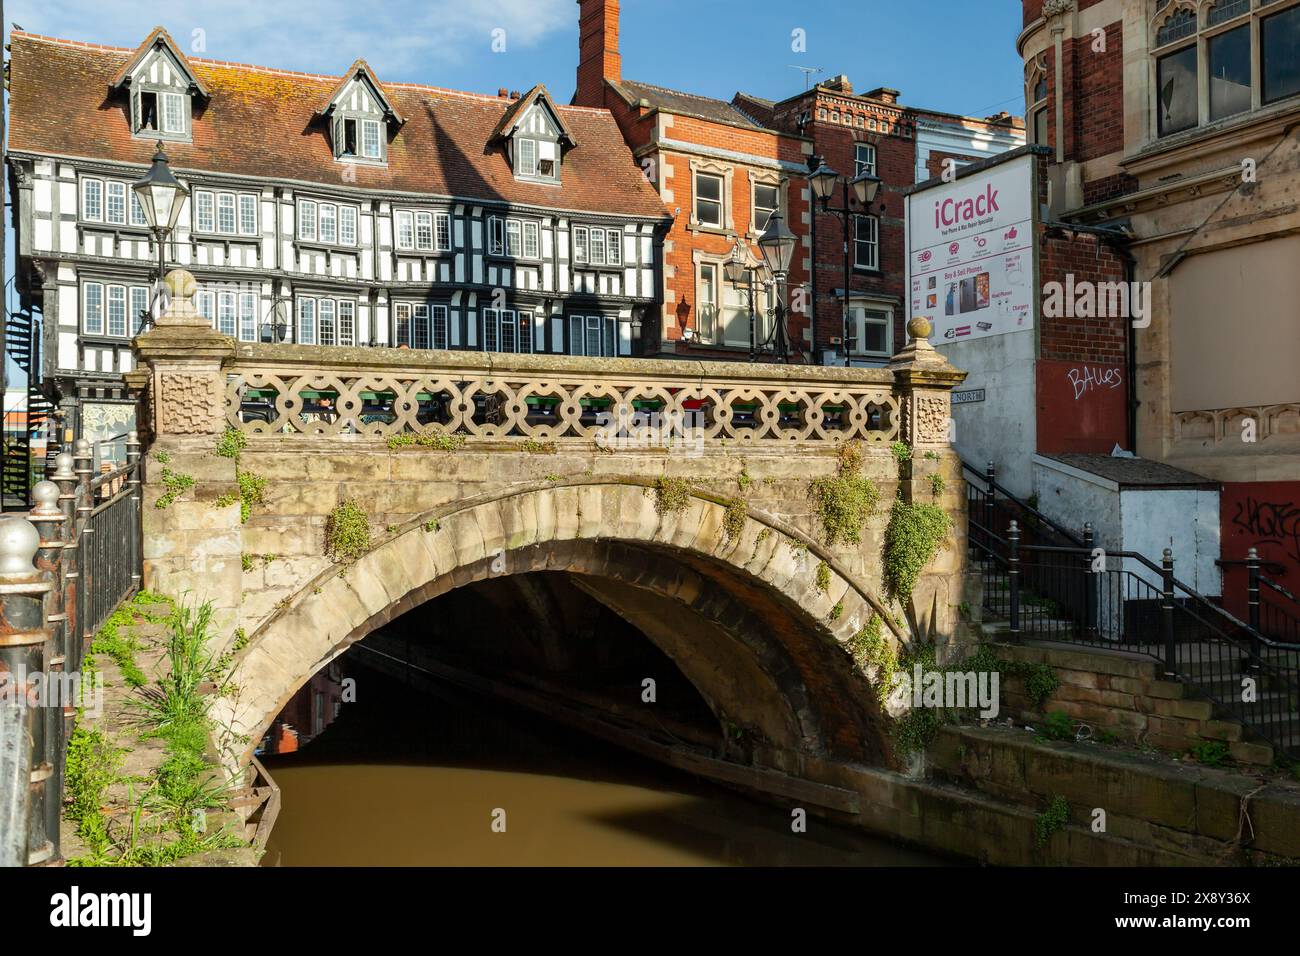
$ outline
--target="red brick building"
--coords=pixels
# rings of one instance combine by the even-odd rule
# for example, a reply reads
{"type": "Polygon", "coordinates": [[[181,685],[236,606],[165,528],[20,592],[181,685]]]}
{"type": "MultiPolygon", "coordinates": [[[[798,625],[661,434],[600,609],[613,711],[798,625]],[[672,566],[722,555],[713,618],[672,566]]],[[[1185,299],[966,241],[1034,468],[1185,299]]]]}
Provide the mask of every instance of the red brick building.
{"type": "MultiPolygon", "coordinates": [[[[618,0],[582,0],[576,105],[610,109],[643,172],[656,187],[673,220],[664,242],[663,307],[660,334],[663,353],[744,360],[749,356],[752,311],[755,339],[770,358],[774,326],[768,313],[774,302],[758,281],[761,255],[756,242],[777,210],[805,244],[808,213],[807,163],[813,145],[805,136],[774,130],[733,103],[623,79],[618,48],[618,0]],[[752,310],[747,285],[737,287],[725,279],[724,264],[739,250],[757,279],[752,310]]],[[[795,307],[786,324],[795,351],[809,351],[807,312],[791,294],[786,303],[795,307]]],[[[792,291],[808,283],[807,246],[794,257],[787,286],[792,291]]]]}
{"type": "MultiPolygon", "coordinates": [[[[817,155],[844,176],[868,169],[885,181],[876,208],[853,221],[850,242],[850,334],[855,362],[880,365],[902,345],[905,322],[902,189],[928,176],[926,170],[950,156],[960,165],[1024,144],[1023,123],[1006,115],[979,120],[901,106],[897,91],[883,88],[857,95],[844,75],[779,102],[740,92],[729,102],[623,78],[618,43],[618,0],[580,0],[580,55],[574,104],[611,109],[644,172],[655,184],[675,221],[665,242],[662,338],[666,353],[732,357],[748,351],[748,293],[726,282],[721,266],[738,244],[750,263],[758,263],[757,241],[772,210],[779,210],[800,241],[788,287],[807,286],[802,294],[791,294],[790,337],[809,361],[842,361],[845,241],[839,220],[811,208],[808,158],[817,155]]],[[[771,324],[760,319],[759,340],[770,337],[771,324]]],[[[762,317],[770,303],[760,291],[757,312],[762,317]]]]}

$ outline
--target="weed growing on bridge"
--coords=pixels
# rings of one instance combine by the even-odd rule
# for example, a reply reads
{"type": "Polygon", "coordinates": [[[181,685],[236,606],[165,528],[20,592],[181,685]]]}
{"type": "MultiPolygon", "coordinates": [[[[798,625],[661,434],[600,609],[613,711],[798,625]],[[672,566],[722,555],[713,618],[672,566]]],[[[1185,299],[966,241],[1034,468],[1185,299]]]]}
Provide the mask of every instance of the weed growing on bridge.
{"type": "Polygon", "coordinates": [[[829,566],[825,561],[821,561],[818,565],[815,574],[815,581],[817,589],[824,593],[828,591],[830,583],[830,570],[829,566]]]}
{"type": "Polygon", "coordinates": [[[246,446],[248,440],[246,435],[234,427],[228,426],[216,443],[215,453],[220,457],[237,460],[246,446]]]}
{"type": "Polygon", "coordinates": [[[656,498],[655,505],[656,511],[661,517],[681,512],[687,507],[692,491],[692,487],[685,479],[662,476],[655,480],[653,488],[656,498]]]}
{"type": "Polygon", "coordinates": [[[1043,727],[1042,736],[1050,740],[1066,741],[1075,739],[1075,732],[1072,719],[1066,712],[1058,710],[1047,714],[1043,727]]]}
{"type": "Polygon", "coordinates": [[[862,455],[860,444],[856,441],[845,443],[840,449],[837,476],[817,478],[812,482],[811,491],[819,513],[827,543],[834,546],[839,540],[853,545],[860,542],[862,529],[868,519],[875,511],[879,498],[879,491],[873,482],[860,474],[862,455]]]}
{"type": "Polygon", "coordinates": [[[165,509],[175,501],[187,490],[193,487],[195,480],[191,475],[176,472],[164,467],[161,473],[161,480],[165,490],[163,494],[159,496],[155,503],[156,509],[165,509]]]}
{"type": "Polygon", "coordinates": [[[1230,750],[1227,744],[1219,741],[1205,741],[1191,747],[1193,755],[1198,762],[1206,766],[1215,767],[1223,767],[1230,759],[1230,750]]]}
{"type": "Polygon", "coordinates": [[[440,522],[435,519],[425,522],[423,527],[426,533],[434,533],[440,529],[440,522]]]}
{"type": "Polygon", "coordinates": [[[171,459],[170,453],[165,451],[158,451],[153,456],[154,460],[161,465],[166,465],[170,463],[171,459]]]}
{"type": "Polygon", "coordinates": [[[128,629],[137,622],[137,617],[130,604],[123,604],[113,611],[96,634],[89,650],[91,654],[103,654],[109,656],[118,664],[125,682],[133,688],[143,687],[147,682],[147,678],[135,662],[134,653],[140,646],[128,629]]]}
{"type": "Polygon", "coordinates": [[[1047,809],[1039,813],[1035,820],[1035,846],[1040,849],[1045,848],[1054,833],[1065,828],[1069,821],[1070,810],[1068,802],[1062,795],[1055,795],[1051,800],[1047,809]]]}
{"type": "Polygon", "coordinates": [[[942,475],[936,473],[929,476],[929,480],[933,496],[937,498],[942,494],[946,486],[946,482],[942,475]]]}
{"type": "Polygon", "coordinates": [[[829,621],[833,623],[839,620],[843,613],[844,606],[842,600],[834,606],[829,614],[829,621]]]}
{"type": "MultiPolygon", "coordinates": [[[[117,779],[117,773],[124,751],[112,745],[102,731],[84,725],[78,714],[78,725],[69,737],[65,759],[66,817],[73,823],[77,834],[90,853],[85,861],[93,864],[105,860],[111,844],[107,820],[102,811],[107,790],[117,779]]],[[[69,865],[77,865],[81,860],[68,860],[69,865]]]]}
{"type": "Polygon", "coordinates": [[[728,500],[724,515],[723,528],[726,541],[730,542],[739,537],[743,530],[747,515],[747,502],[742,498],[738,497],[728,500]]]}
{"type": "Polygon", "coordinates": [[[529,454],[553,455],[558,453],[558,447],[555,442],[551,441],[547,442],[541,442],[531,438],[527,438],[522,444],[522,450],[529,454]]]}
{"type": "Polygon", "coordinates": [[[748,472],[747,468],[747,464],[742,463],[742,470],[737,479],[738,486],[742,494],[747,492],[753,483],[753,479],[748,472]]]}
{"type": "Polygon", "coordinates": [[[882,705],[892,691],[899,666],[898,656],[893,644],[885,634],[882,619],[874,613],[865,627],[848,641],[848,647],[858,668],[866,675],[874,667],[878,699],[882,705]]]}
{"type": "Polygon", "coordinates": [[[890,449],[891,453],[900,466],[912,460],[912,448],[904,442],[897,441],[891,444],[890,449]]]}
{"type": "Polygon", "coordinates": [[[353,561],[365,554],[370,548],[370,532],[367,514],[356,502],[349,500],[341,503],[334,508],[328,517],[326,527],[326,554],[338,561],[353,561]]]}
{"type": "Polygon", "coordinates": [[[453,451],[462,447],[465,442],[465,435],[449,434],[434,431],[416,432],[404,432],[390,436],[387,440],[387,447],[391,450],[407,447],[415,447],[428,448],[440,451],[453,451]]]}
{"type": "Polygon", "coordinates": [[[254,556],[246,553],[241,553],[241,564],[242,570],[246,572],[253,570],[255,562],[254,556]]]}
{"type": "Polygon", "coordinates": [[[1000,659],[987,644],[983,646],[969,658],[964,666],[966,670],[993,672],[998,671],[1001,676],[1017,678],[1023,682],[1024,691],[1039,712],[1043,711],[1048,701],[1061,683],[1055,671],[1049,664],[1000,659]]]}
{"type": "Polygon", "coordinates": [[[941,542],[951,529],[951,519],[940,507],[929,504],[910,504],[899,498],[895,502],[885,534],[884,551],[884,579],[891,595],[903,601],[909,598],[921,572],[934,556],[941,542]]]}

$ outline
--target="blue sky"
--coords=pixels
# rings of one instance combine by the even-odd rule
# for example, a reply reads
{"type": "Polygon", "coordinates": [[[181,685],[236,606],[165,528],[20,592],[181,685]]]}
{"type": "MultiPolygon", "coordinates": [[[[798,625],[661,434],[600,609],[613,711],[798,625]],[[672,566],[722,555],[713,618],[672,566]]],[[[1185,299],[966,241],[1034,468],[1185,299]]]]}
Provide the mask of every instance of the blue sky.
{"type": "MultiPolygon", "coordinates": [[[[803,75],[791,66],[822,68],[823,76],[846,72],[858,90],[888,85],[902,91],[905,104],[983,116],[1001,109],[1023,112],[1021,69],[1013,44],[1021,24],[1019,0],[822,0],[814,4],[753,0],[622,0],[621,42],[625,77],[728,99],[739,89],[779,100],[803,88],[803,75]],[[792,51],[792,32],[805,30],[807,52],[792,51]]],[[[309,3],[268,0],[194,0],[164,3],[141,0],[10,0],[4,5],[8,20],[34,32],[134,47],[159,22],[186,48],[199,31],[209,57],[337,74],[363,55],[384,78],[494,93],[500,86],[524,90],[539,80],[565,101],[572,94],[577,53],[577,3],[573,0],[318,0],[309,3]],[[493,52],[493,36],[502,29],[505,50],[493,52]]]]}

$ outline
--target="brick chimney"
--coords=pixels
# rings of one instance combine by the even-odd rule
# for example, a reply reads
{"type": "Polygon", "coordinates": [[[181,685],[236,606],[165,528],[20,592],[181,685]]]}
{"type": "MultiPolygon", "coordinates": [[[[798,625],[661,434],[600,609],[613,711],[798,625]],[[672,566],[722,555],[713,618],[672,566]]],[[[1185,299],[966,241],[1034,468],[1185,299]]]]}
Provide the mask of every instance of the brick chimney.
{"type": "Polygon", "coordinates": [[[577,86],[573,102],[579,106],[604,107],[604,80],[621,81],[621,59],[618,42],[619,20],[619,0],[578,0],[580,11],[580,59],[577,71],[577,86]]]}

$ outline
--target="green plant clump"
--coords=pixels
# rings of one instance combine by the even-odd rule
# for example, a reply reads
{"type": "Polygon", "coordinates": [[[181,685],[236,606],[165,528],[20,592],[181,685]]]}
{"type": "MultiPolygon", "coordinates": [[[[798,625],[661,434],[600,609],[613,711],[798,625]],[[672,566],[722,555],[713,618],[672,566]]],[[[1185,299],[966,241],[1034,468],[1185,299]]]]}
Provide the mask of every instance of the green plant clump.
{"type": "Polygon", "coordinates": [[[218,456],[229,459],[238,459],[246,446],[248,440],[246,435],[234,427],[228,426],[217,442],[215,452],[218,456]]]}
{"type": "Polygon", "coordinates": [[[358,504],[349,500],[341,503],[334,508],[327,519],[326,532],[326,554],[338,561],[354,561],[370,549],[370,532],[367,514],[358,504]]]}
{"type": "Polygon", "coordinates": [[[180,473],[164,467],[161,472],[161,480],[165,490],[163,494],[159,496],[155,503],[155,507],[159,509],[165,509],[180,497],[184,492],[193,487],[195,480],[191,475],[180,473]]]}
{"type": "Polygon", "coordinates": [[[911,447],[904,442],[900,441],[895,441],[890,445],[890,450],[896,461],[901,465],[912,460],[913,453],[911,447]]]}
{"type": "Polygon", "coordinates": [[[544,442],[540,442],[532,438],[528,438],[522,443],[522,447],[525,452],[529,454],[536,454],[553,455],[557,453],[558,447],[554,441],[544,442]]]}
{"type": "Polygon", "coordinates": [[[844,606],[843,601],[839,601],[832,609],[829,615],[829,620],[833,623],[839,620],[843,613],[844,606]]]}
{"type": "Polygon", "coordinates": [[[817,589],[824,593],[828,591],[831,578],[829,565],[823,561],[818,564],[815,574],[815,580],[817,589]]]}
{"type": "Polygon", "coordinates": [[[993,672],[998,671],[1002,676],[1022,679],[1026,694],[1039,712],[1043,711],[1048,701],[1060,685],[1059,677],[1049,664],[1013,661],[998,658],[988,646],[984,645],[963,665],[966,670],[993,672]]]}
{"type": "Polygon", "coordinates": [[[1043,728],[1043,734],[1047,739],[1063,741],[1074,739],[1075,735],[1072,719],[1066,712],[1059,710],[1048,713],[1043,728]]]}
{"type": "Polygon", "coordinates": [[[946,486],[946,482],[942,475],[936,473],[929,476],[929,481],[931,485],[932,494],[937,498],[942,494],[946,486]]]}
{"type": "Polygon", "coordinates": [[[893,689],[899,669],[899,660],[893,644],[885,634],[882,619],[874,613],[865,627],[847,643],[857,667],[865,673],[871,668],[877,668],[876,682],[878,699],[883,704],[893,689]]]}
{"type": "Polygon", "coordinates": [[[811,490],[828,544],[833,545],[840,541],[856,545],[861,539],[861,532],[867,520],[874,512],[879,499],[879,491],[871,480],[859,474],[861,463],[861,452],[856,442],[850,442],[841,448],[838,472],[834,477],[821,477],[813,481],[811,490]]]}
{"type": "Polygon", "coordinates": [[[884,574],[886,586],[894,597],[905,600],[909,597],[922,571],[931,560],[951,527],[951,518],[938,506],[927,504],[910,504],[899,499],[895,502],[885,534],[884,553],[884,574]]]}
{"type": "Polygon", "coordinates": [[[733,498],[728,501],[724,515],[723,524],[725,538],[729,543],[739,537],[743,530],[747,516],[747,504],[743,498],[733,498]]]}
{"type": "Polygon", "coordinates": [[[661,517],[680,512],[687,507],[691,494],[691,486],[685,479],[660,476],[653,486],[656,499],[655,504],[656,511],[661,517]]]}
{"type": "Polygon", "coordinates": [[[1212,767],[1223,767],[1230,759],[1230,750],[1227,744],[1219,741],[1206,741],[1196,744],[1192,748],[1192,752],[1198,762],[1204,765],[1212,767]]]}
{"type": "Polygon", "coordinates": [[[1067,801],[1062,795],[1055,795],[1051,800],[1047,809],[1037,815],[1035,822],[1035,846],[1041,849],[1046,846],[1053,834],[1065,828],[1069,821],[1070,809],[1067,801]]]}
{"type": "Polygon", "coordinates": [[[124,680],[130,687],[141,688],[149,681],[134,660],[134,653],[139,646],[127,629],[136,622],[136,617],[129,604],[123,604],[113,611],[96,634],[89,650],[93,654],[103,654],[109,656],[118,664],[124,680]]]}
{"type": "Polygon", "coordinates": [[[465,442],[465,436],[434,431],[425,431],[416,433],[404,432],[390,436],[387,440],[387,447],[393,450],[404,447],[416,447],[429,448],[440,451],[453,451],[462,447],[465,442]]]}

